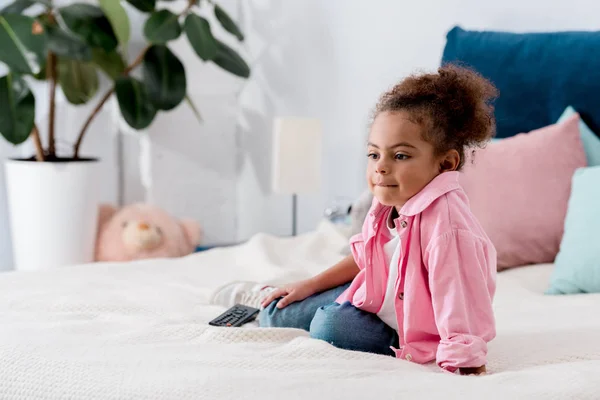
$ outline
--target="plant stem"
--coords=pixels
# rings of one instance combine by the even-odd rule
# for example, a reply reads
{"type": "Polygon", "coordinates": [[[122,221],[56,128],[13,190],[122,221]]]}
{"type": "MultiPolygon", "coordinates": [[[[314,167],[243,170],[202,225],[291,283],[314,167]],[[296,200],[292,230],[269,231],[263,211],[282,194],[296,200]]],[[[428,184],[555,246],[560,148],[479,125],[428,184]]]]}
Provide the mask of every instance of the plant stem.
{"type": "Polygon", "coordinates": [[[74,147],[74,154],[73,158],[78,160],[79,156],[79,152],[83,137],[89,126],[93,120],[95,116],[99,113],[104,104],[110,97],[114,91],[114,87],[105,93],[105,94],[96,107],[90,115],[86,121],[80,133],[79,134],[78,138],[74,147]]]}
{"type": "MultiPolygon", "coordinates": [[[[98,113],[99,113],[103,106],[113,93],[115,89],[114,84],[105,94],[95,108],[86,121],[79,134],[76,142],[74,148],[74,158],[78,160],[80,147],[84,136],[91,123],[98,113]]],[[[125,76],[141,63],[146,52],[150,47],[148,44],[142,51],[134,61],[124,70],[123,75],[125,76]]]]}
{"type": "Polygon", "coordinates": [[[36,124],[34,122],[33,128],[31,133],[33,141],[35,146],[36,156],[36,160],[40,162],[46,161],[45,160],[44,155],[42,147],[40,138],[39,131],[36,124]]]}
{"type": "Polygon", "coordinates": [[[53,52],[49,52],[47,58],[47,78],[50,84],[49,89],[50,100],[49,101],[49,113],[48,136],[48,152],[50,156],[55,156],[56,152],[55,145],[55,110],[56,106],[55,102],[56,88],[56,56],[53,52]]]}
{"type": "MultiPolygon", "coordinates": [[[[106,102],[115,91],[115,87],[113,84],[112,88],[107,91],[86,121],[79,134],[76,142],[74,146],[74,159],[78,159],[80,148],[84,135],[94,119],[100,111],[106,102]]],[[[147,45],[130,65],[123,71],[122,75],[126,76],[135,68],[142,63],[144,56],[151,45],[147,45]]],[[[195,4],[195,0],[188,0],[188,5],[179,15],[180,17],[187,14],[189,11],[195,4]]]]}

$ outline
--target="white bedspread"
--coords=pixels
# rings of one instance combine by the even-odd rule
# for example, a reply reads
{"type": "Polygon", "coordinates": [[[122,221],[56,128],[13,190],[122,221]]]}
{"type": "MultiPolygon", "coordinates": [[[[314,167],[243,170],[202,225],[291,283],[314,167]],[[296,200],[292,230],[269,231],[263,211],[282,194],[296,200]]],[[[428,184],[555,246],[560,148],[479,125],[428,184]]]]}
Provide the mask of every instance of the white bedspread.
{"type": "Polygon", "coordinates": [[[596,399],[600,397],[600,295],[553,297],[543,295],[552,265],[530,266],[499,274],[498,293],[495,303],[499,336],[490,344],[489,375],[482,377],[462,377],[440,372],[434,365],[422,366],[389,357],[339,350],[326,343],[310,339],[304,331],[249,328],[211,328],[206,323],[224,309],[207,305],[208,296],[217,287],[232,280],[284,281],[314,274],[341,258],[339,251],[346,239],[325,222],[316,232],[293,239],[279,239],[260,234],[242,246],[215,250],[179,259],[120,264],[87,265],[42,272],[0,274],[0,399],[329,399],[480,398],[517,399],[596,399]]]}

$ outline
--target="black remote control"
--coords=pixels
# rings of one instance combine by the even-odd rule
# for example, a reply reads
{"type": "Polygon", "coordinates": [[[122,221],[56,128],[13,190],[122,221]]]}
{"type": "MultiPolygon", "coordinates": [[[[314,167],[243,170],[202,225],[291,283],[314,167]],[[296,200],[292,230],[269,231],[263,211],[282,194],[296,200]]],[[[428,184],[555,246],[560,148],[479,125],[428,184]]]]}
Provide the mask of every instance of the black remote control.
{"type": "Polygon", "coordinates": [[[213,320],[208,323],[212,326],[225,327],[239,327],[246,323],[253,321],[257,316],[260,310],[255,308],[250,307],[239,304],[238,303],[213,320]]]}

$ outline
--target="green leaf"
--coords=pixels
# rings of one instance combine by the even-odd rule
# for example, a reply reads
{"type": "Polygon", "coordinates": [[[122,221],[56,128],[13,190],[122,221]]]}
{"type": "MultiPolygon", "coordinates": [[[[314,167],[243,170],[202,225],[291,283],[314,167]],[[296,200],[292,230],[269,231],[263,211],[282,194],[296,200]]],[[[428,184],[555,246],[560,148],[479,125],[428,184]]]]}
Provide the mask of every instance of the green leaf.
{"type": "Polygon", "coordinates": [[[155,10],[156,4],[156,0],[127,0],[127,2],[140,11],[145,12],[151,12],[155,10]]]}
{"type": "Polygon", "coordinates": [[[11,74],[0,78],[0,134],[9,142],[15,145],[20,144],[27,140],[33,128],[35,115],[35,98],[25,81],[11,74]]]}
{"type": "Polygon", "coordinates": [[[24,15],[12,14],[0,15],[0,62],[4,62],[12,71],[30,75],[39,73],[41,70],[45,61],[46,32],[42,29],[34,29],[34,25],[39,28],[39,23],[32,18],[24,15]]]}
{"type": "Polygon", "coordinates": [[[237,76],[248,78],[250,75],[250,69],[248,65],[240,55],[234,50],[225,44],[217,40],[218,50],[217,55],[213,61],[217,65],[223,69],[237,76]]]}
{"type": "Polygon", "coordinates": [[[214,12],[217,19],[226,31],[232,34],[240,41],[244,41],[244,36],[241,31],[233,20],[229,16],[224,9],[219,6],[220,5],[215,4],[214,8],[214,12]]]}
{"type": "Polygon", "coordinates": [[[100,6],[109,20],[121,46],[126,46],[130,39],[130,22],[126,12],[119,0],[99,0],[100,6]]]}
{"type": "Polygon", "coordinates": [[[55,26],[47,27],[48,41],[48,49],[59,56],[74,59],[86,61],[91,60],[92,55],[90,47],[78,37],[67,32],[55,26]]]}
{"type": "Polygon", "coordinates": [[[155,12],[149,17],[144,26],[144,35],[151,43],[162,44],[178,38],[181,33],[181,27],[178,21],[178,16],[167,10],[161,10],[155,12]]]}
{"type": "Polygon", "coordinates": [[[119,77],[115,84],[115,90],[121,113],[127,123],[134,129],[139,130],[147,128],[152,122],[156,114],[156,110],[150,99],[150,97],[143,83],[132,77],[119,77]]]}
{"type": "Polygon", "coordinates": [[[165,45],[154,45],[145,53],[143,63],[143,79],[153,103],[158,110],[171,110],[181,103],[186,94],[186,78],[184,66],[174,54],[165,45]]]}
{"type": "Polygon", "coordinates": [[[70,104],[79,105],[87,103],[98,92],[99,83],[96,69],[93,64],[76,60],[60,59],[58,63],[58,82],[70,104]]]}
{"type": "Polygon", "coordinates": [[[197,108],[193,102],[189,94],[186,94],[185,99],[188,104],[194,113],[199,122],[201,122],[203,121],[201,116],[197,108]]]}
{"type": "Polygon", "coordinates": [[[90,4],[84,3],[73,3],[73,4],[59,8],[58,10],[63,17],[87,19],[94,19],[103,17],[107,18],[102,10],[102,9],[96,6],[90,4]]]}
{"type": "Polygon", "coordinates": [[[120,76],[124,71],[126,67],[125,62],[119,53],[115,50],[107,52],[102,49],[98,48],[94,48],[92,51],[92,59],[95,64],[110,78],[114,80],[120,76]]]}
{"type": "Polygon", "coordinates": [[[186,18],[184,28],[187,37],[190,44],[199,57],[206,61],[214,59],[216,57],[218,50],[217,42],[211,31],[209,22],[204,18],[192,13],[190,13],[186,18]]]}
{"type": "Polygon", "coordinates": [[[88,4],[78,3],[57,9],[62,19],[69,30],[80,37],[93,48],[100,47],[107,51],[114,50],[118,44],[118,39],[108,19],[100,8],[88,4]]]}

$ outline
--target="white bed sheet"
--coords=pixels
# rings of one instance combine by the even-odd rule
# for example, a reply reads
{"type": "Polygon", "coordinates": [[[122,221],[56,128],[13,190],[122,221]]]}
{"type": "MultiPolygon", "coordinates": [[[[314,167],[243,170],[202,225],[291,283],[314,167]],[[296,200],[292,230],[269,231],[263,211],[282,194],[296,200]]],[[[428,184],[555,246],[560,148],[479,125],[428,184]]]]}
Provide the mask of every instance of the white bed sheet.
{"type": "Polygon", "coordinates": [[[242,246],[218,249],[175,260],[158,260],[124,264],[85,265],[49,271],[0,274],[0,399],[388,399],[417,398],[596,399],[600,390],[600,295],[543,296],[553,265],[538,265],[519,268],[499,274],[495,305],[499,335],[490,345],[488,375],[483,377],[462,377],[441,372],[433,365],[422,366],[389,357],[339,350],[326,343],[310,339],[305,332],[291,329],[213,328],[206,323],[222,311],[221,307],[206,305],[210,294],[219,286],[232,280],[251,280],[277,282],[301,278],[318,272],[340,259],[346,238],[325,222],[314,232],[295,238],[282,239],[260,234],[242,246]]]}

